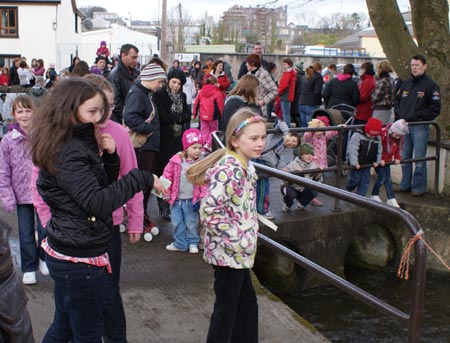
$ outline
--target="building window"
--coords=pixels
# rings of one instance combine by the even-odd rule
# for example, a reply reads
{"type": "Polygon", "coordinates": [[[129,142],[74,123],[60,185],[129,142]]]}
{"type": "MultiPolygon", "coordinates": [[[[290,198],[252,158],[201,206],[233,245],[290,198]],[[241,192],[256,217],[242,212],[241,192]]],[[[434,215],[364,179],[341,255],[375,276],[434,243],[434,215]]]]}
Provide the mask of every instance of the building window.
{"type": "Polygon", "coordinates": [[[18,7],[0,7],[0,37],[18,37],[18,7]]]}

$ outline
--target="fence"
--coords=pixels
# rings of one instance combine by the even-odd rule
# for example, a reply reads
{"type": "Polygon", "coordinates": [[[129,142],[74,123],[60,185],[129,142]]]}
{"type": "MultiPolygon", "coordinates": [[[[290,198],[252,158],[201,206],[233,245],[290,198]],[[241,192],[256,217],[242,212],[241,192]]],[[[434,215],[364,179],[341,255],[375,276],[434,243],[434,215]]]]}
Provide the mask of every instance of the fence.
{"type": "MultiPolygon", "coordinates": [[[[408,329],[408,343],[419,343],[426,281],[426,249],[422,240],[417,240],[414,246],[415,255],[414,262],[414,268],[409,313],[404,312],[400,310],[338,276],[279,243],[258,232],[260,242],[281,253],[310,272],[317,274],[328,282],[339,288],[353,297],[372,307],[381,313],[392,318],[400,320],[408,329]]],[[[336,175],[336,188],[310,180],[291,173],[284,172],[258,163],[254,163],[257,170],[274,177],[309,188],[335,198],[335,205],[333,210],[339,210],[339,201],[343,200],[356,205],[399,220],[406,226],[412,237],[422,232],[419,222],[409,213],[399,208],[395,208],[343,190],[339,188],[343,170],[351,168],[342,164],[342,153],[343,131],[352,130],[364,127],[361,125],[351,125],[344,127],[310,128],[292,129],[299,132],[313,131],[338,130],[338,159],[335,167],[315,171],[334,171],[336,175]]],[[[436,160],[436,174],[435,193],[437,189],[439,175],[438,168],[440,158],[440,128],[435,122],[421,122],[419,123],[409,123],[409,125],[433,125],[437,131],[436,156],[402,161],[402,163],[409,163],[432,160],[436,160]]],[[[223,143],[215,132],[214,143],[223,148],[223,143]]],[[[312,169],[307,172],[314,172],[312,169]]]]}

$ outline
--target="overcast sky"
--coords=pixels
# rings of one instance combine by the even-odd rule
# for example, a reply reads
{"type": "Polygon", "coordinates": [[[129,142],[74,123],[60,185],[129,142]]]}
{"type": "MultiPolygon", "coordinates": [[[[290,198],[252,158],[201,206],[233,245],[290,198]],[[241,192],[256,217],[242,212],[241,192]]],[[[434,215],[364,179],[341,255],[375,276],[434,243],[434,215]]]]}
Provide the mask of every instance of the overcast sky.
{"type": "MultiPolygon", "coordinates": [[[[255,6],[260,5],[268,7],[275,7],[288,5],[288,20],[298,24],[305,16],[314,17],[321,17],[329,15],[333,13],[347,13],[362,12],[367,13],[366,0],[242,0],[238,1],[234,0],[167,0],[168,11],[181,3],[186,14],[191,18],[195,19],[203,17],[206,12],[218,19],[222,13],[234,5],[239,4],[243,6],[255,6]]],[[[129,2],[123,1],[99,0],[76,0],[77,7],[92,6],[100,6],[105,8],[110,12],[114,12],[120,15],[136,20],[152,20],[159,19],[162,0],[134,0],[129,2]]],[[[401,11],[405,11],[409,10],[409,0],[397,0],[401,11]]]]}

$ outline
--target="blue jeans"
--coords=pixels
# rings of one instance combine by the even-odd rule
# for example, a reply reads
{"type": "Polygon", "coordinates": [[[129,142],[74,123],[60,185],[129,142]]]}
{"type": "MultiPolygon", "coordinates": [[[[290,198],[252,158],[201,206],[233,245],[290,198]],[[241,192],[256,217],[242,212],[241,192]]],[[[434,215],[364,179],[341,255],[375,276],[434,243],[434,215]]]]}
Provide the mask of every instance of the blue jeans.
{"type": "MultiPolygon", "coordinates": [[[[422,158],[426,156],[427,146],[429,138],[429,125],[419,125],[417,126],[411,126],[409,129],[410,133],[405,135],[402,151],[402,159],[411,159],[414,153],[414,158],[422,158]]],[[[415,191],[421,193],[425,193],[427,186],[427,176],[426,161],[416,162],[415,165],[414,176],[412,170],[412,164],[402,164],[402,179],[400,185],[400,189],[415,191]]]]}
{"type": "Polygon", "coordinates": [[[119,284],[120,280],[121,264],[121,234],[117,225],[113,229],[112,239],[107,250],[112,270],[112,274],[107,273],[106,278],[105,298],[104,317],[104,324],[105,328],[104,339],[105,343],[126,343],[126,319],[122,300],[120,292],[120,288],[119,284]]]}
{"type": "Polygon", "coordinates": [[[21,263],[21,269],[23,273],[28,272],[33,272],[38,269],[39,257],[43,260],[45,259],[44,253],[41,247],[41,243],[45,236],[45,232],[38,218],[35,222],[35,212],[33,204],[24,204],[22,205],[17,205],[17,211],[19,234],[19,239],[21,263]],[[38,235],[38,242],[36,242],[35,233],[36,228],[38,235]]]}
{"type": "Polygon", "coordinates": [[[384,185],[386,190],[387,198],[391,199],[395,198],[391,177],[390,166],[380,166],[376,168],[375,169],[375,170],[377,174],[377,178],[373,187],[372,194],[373,195],[379,195],[381,186],[384,185]]]}
{"type": "Polygon", "coordinates": [[[185,200],[176,200],[171,207],[171,222],[173,226],[173,232],[174,246],[178,249],[183,250],[187,250],[191,244],[197,246],[200,240],[197,230],[198,224],[198,213],[194,211],[193,206],[192,199],[187,199],[185,200]]]}
{"type": "Polygon", "coordinates": [[[288,127],[291,127],[291,115],[290,117],[291,102],[282,100],[280,102],[283,118],[288,127]]]}
{"type": "Polygon", "coordinates": [[[369,185],[370,181],[370,168],[365,168],[361,169],[351,169],[346,186],[347,191],[352,192],[356,187],[357,189],[356,193],[359,195],[365,196],[368,190],[369,185]]]}
{"type": "Polygon", "coordinates": [[[310,120],[311,122],[313,112],[319,107],[312,105],[299,105],[299,113],[300,117],[301,127],[308,127],[308,124],[310,120]]]}
{"type": "Polygon", "coordinates": [[[270,189],[270,185],[269,178],[267,177],[259,177],[256,184],[257,188],[256,199],[257,208],[257,212],[260,214],[266,214],[269,210],[270,203],[269,199],[270,189]]]}
{"type": "Polygon", "coordinates": [[[106,268],[90,265],[83,263],[74,263],[67,261],[56,259],[46,254],[46,261],[50,274],[54,281],[54,291],[55,313],[53,322],[44,337],[42,343],[66,343],[70,341],[72,343],[102,343],[102,338],[104,331],[104,299],[106,283],[106,268]]]}

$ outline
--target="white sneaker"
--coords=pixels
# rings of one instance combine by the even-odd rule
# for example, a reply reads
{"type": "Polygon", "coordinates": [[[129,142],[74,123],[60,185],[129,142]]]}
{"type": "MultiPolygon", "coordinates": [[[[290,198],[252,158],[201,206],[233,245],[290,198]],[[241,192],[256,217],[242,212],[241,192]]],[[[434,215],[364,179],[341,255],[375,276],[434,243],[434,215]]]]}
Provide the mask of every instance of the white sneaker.
{"type": "Polygon", "coordinates": [[[46,276],[50,274],[47,266],[45,261],[44,261],[40,259],[39,260],[39,270],[41,274],[46,276]]]}
{"type": "Polygon", "coordinates": [[[173,251],[183,251],[183,250],[176,248],[174,244],[172,243],[166,246],[166,250],[173,251]]]}
{"type": "Polygon", "coordinates": [[[388,205],[398,208],[400,208],[400,206],[396,200],[395,198],[391,198],[393,199],[388,199],[386,203],[388,205]]]}
{"type": "Polygon", "coordinates": [[[23,275],[23,283],[26,285],[33,285],[37,283],[36,277],[36,273],[34,272],[25,272],[23,275]]]}
{"type": "Polygon", "coordinates": [[[292,209],[294,210],[299,209],[304,209],[304,206],[297,202],[297,203],[293,205],[292,209]]]}
{"type": "Polygon", "coordinates": [[[265,217],[265,218],[270,220],[275,218],[271,212],[269,211],[266,213],[261,215],[264,217],[265,217]]]}
{"type": "Polygon", "coordinates": [[[382,202],[381,198],[377,195],[372,195],[370,198],[370,199],[378,202],[382,202]]]}
{"type": "Polygon", "coordinates": [[[197,246],[193,245],[190,245],[189,248],[189,253],[194,254],[195,254],[199,253],[199,248],[198,250],[197,246]]]}
{"type": "Polygon", "coordinates": [[[282,211],[289,212],[293,210],[285,204],[283,204],[282,211]]]}

